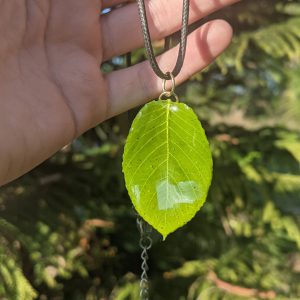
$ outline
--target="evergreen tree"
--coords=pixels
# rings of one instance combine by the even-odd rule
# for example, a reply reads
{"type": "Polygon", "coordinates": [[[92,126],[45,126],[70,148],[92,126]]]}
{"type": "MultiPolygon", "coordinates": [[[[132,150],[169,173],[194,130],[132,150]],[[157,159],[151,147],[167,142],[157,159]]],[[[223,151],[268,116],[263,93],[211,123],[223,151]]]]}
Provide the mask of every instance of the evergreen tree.
{"type": "MultiPolygon", "coordinates": [[[[162,243],[160,235],[153,233],[154,244],[150,258],[153,299],[211,300],[218,299],[300,299],[300,84],[300,1],[268,0],[245,0],[210,17],[226,18],[235,27],[235,37],[231,47],[213,65],[178,88],[179,97],[194,108],[207,131],[214,158],[214,178],[207,203],[193,220],[162,243]]],[[[135,216],[126,192],[121,171],[122,150],[129,125],[126,115],[108,121],[89,132],[29,174],[0,190],[0,299],[14,300],[51,299],[119,299],[139,299],[139,257],[138,232],[135,226],[135,216]]],[[[120,68],[124,62],[120,57],[102,66],[105,70],[120,68]]],[[[134,63],[144,58],[143,51],[139,50],[133,56],[134,63]]],[[[206,19],[194,26],[201,25],[206,19]]]]}

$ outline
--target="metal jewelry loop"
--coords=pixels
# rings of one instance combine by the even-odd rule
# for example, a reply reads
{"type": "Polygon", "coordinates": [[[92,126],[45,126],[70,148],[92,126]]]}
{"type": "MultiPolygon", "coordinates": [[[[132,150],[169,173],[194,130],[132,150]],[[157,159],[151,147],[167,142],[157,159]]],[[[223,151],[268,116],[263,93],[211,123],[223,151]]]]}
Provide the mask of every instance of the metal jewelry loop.
{"type": "Polygon", "coordinates": [[[168,99],[172,97],[174,97],[177,103],[178,101],[179,103],[179,98],[175,92],[172,93],[168,92],[164,92],[159,96],[159,100],[165,100],[162,98],[168,98],[168,99]]]}
{"type": "Polygon", "coordinates": [[[178,101],[179,103],[179,99],[175,91],[176,84],[174,74],[173,76],[172,72],[167,72],[165,75],[170,77],[171,79],[168,80],[171,80],[171,89],[169,90],[168,91],[166,86],[168,79],[164,79],[163,78],[162,87],[163,91],[159,98],[159,100],[163,100],[164,96],[165,98],[169,98],[174,97],[177,103],[178,101]]]}
{"type": "MultiPolygon", "coordinates": [[[[144,249],[149,250],[152,246],[152,240],[149,236],[145,236],[143,237],[142,237],[139,244],[142,249],[144,249]]],[[[146,257],[142,257],[143,259],[146,257]]]]}
{"type": "Polygon", "coordinates": [[[162,85],[163,93],[169,93],[170,95],[174,93],[176,84],[174,74],[173,76],[172,72],[167,72],[166,75],[169,76],[170,76],[171,84],[171,90],[167,90],[166,85],[168,80],[167,79],[163,79],[162,85]]]}

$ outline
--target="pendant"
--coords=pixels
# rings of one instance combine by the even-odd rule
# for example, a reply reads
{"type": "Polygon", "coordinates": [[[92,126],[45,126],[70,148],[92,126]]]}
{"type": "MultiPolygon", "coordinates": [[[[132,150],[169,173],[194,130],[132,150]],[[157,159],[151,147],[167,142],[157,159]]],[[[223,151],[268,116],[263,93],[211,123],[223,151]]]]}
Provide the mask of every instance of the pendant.
{"type": "MultiPolygon", "coordinates": [[[[191,108],[185,104],[170,99],[164,100],[160,99],[146,104],[137,115],[133,122],[125,147],[123,158],[123,171],[125,178],[125,184],[132,202],[136,210],[144,220],[162,234],[164,240],[172,232],[181,227],[193,218],[205,202],[212,178],[212,156],[205,133],[198,118],[191,108]]],[[[171,92],[166,92],[164,80],[164,95],[175,95],[173,87],[171,92]]]]}

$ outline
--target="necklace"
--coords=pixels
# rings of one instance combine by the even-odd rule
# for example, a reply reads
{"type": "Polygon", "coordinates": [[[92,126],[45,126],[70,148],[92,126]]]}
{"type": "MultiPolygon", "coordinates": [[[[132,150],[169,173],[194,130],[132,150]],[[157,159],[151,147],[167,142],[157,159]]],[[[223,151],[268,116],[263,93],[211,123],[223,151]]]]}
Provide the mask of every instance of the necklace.
{"type": "Polygon", "coordinates": [[[138,9],[141,22],[142,31],[143,33],[146,53],[153,70],[156,74],[159,77],[166,80],[171,80],[171,73],[174,78],[179,74],[182,68],[184,62],[186,51],[187,40],[188,32],[188,25],[190,1],[188,0],[183,0],[183,10],[182,25],[180,43],[179,51],[177,60],[173,71],[171,72],[164,73],[160,68],[155,57],[151,41],[149,29],[146,12],[145,4],[144,0],[137,0],[138,9]]]}
{"type": "Polygon", "coordinates": [[[181,71],[184,61],[187,45],[189,10],[189,0],[183,0],[183,10],[181,35],[178,56],[174,70],[164,73],[160,68],[156,59],[151,41],[144,0],[137,0],[139,13],[147,57],[155,74],[162,79],[162,92],[158,100],[153,100],[142,108],[133,121],[124,151],[123,160],[123,170],[127,190],[138,216],[137,223],[141,237],[140,241],[142,264],[142,272],[140,285],[141,289],[140,293],[141,299],[149,300],[148,273],[148,251],[153,244],[150,236],[151,226],[161,233],[164,240],[171,233],[191,220],[203,205],[206,199],[212,177],[212,158],[208,142],[204,131],[196,115],[190,107],[180,101],[175,91],[176,85],[176,77],[181,71]],[[170,85],[169,90],[166,85],[170,85]]]}

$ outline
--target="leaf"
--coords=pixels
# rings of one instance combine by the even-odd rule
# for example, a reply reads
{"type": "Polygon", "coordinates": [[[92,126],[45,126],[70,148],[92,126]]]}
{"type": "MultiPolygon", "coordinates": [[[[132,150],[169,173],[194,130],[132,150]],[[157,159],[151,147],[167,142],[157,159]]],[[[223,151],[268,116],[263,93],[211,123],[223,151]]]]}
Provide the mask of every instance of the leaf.
{"type": "Polygon", "coordinates": [[[125,148],[123,159],[123,169],[127,189],[131,199],[138,213],[150,224],[163,235],[165,240],[167,235],[191,220],[204,203],[206,199],[212,176],[212,160],[208,142],[203,129],[195,113],[185,104],[167,100],[163,101],[159,100],[145,105],[134,120],[125,148]]]}

